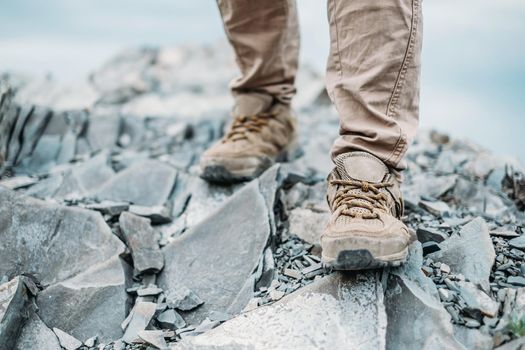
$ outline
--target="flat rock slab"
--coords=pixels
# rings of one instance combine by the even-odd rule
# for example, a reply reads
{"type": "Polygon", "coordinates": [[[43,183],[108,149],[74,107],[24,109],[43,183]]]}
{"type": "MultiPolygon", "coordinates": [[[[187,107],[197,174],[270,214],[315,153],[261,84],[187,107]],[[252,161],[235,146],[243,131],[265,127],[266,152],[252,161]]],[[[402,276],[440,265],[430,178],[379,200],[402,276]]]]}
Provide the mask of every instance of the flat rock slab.
{"type": "Polygon", "coordinates": [[[495,253],[488,227],[484,219],[478,217],[461,228],[459,235],[453,235],[448,239],[441,243],[441,250],[428,256],[435,261],[445,263],[451,267],[451,271],[456,274],[463,274],[467,280],[473,283],[481,285],[486,290],[488,290],[490,273],[495,257],[495,253]]]}
{"type": "Polygon", "coordinates": [[[144,160],[136,163],[120,172],[105,183],[96,191],[92,194],[98,199],[116,201],[123,201],[145,206],[159,206],[164,204],[167,200],[172,190],[176,180],[177,172],[173,167],[162,162],[153,160],[144,160]]]}
{"type": "Polygon", "coordinates": [[[188,337],[171,349],[186,349],[305,349],[385,349],[386,316],[383,301],[383,290],[374,272],[369,273],[347,274],[338,273],[327,276],[285,297],[273,305],[261,307],[233,318],[215,329],[196,337],[188,337]]]}
{"type": "Polygon", "coordinates": [[[128,212],[124,212],[119,216],[119,221],[121,229],[132,255],[134,266],[138,273],[149,272],[157,273],[164,267],[164,259],[158,244],[156,234],[150,224],[150,220],[135,215],[128,212]]]}
{"type": "MultiPolygon", "coordinates": [[[[251,297],[249,293],[242,294],[243,301],[236,300],[246,283],[251,283],[250,278],[258,263],[269,238],[270,231],[268,211],[263,197],[259,191],[257,179],[247,185],[229,199],[214,213],[201,223],[173,241],[163,249],[165,260],[164,270],[160,273],[158,283],[166,292],[175,291],[181,284],[194,291],[205,303],[193,311],[182,314],[189,324],[199,324],[210,311],[227,311],[234,302],[238,312],[244,307],[251,297]]],[[[249,286],[253,295],[253,283],[249,286]]]]}
{"type": "Polygon", "coordinates": [[[99,213],[77,208],[64,207],[47,203],[30,197],[24,196],[0,187],[0,247],[0,276],[10,274],[33,273],[43,285],[52,284],[74,276],[89,267],[98,264],[123,251],[124,245],[111,231],[99,213]]]}
{"type": "MultiPolygon", "coordinates": [[[[12,280],[0,285],[0,349],[9,349],[13,347],[24,323],[28,317],[28,309],[31,295],[29,290],[25,286],[26,277],[19,276],[12,279],[12,280]]],[[[31,283],[29,280],[27,283],[31,283]]]]}
{"type": "Polygon", "coordinates": [[[396,350],[415,349],[442,350],[465,349],[453,336],[453,330],[449,315],[440,302],[420,288],[417,283],[405,278],[395,275],[390,275],[388,283],[388,287],[385,299],[388,318],[388,322],[386,343],[388,349],[396,350]]]}
{"type": "Polygon", "coordinates": [[[100,264],[73,278],[54,285],[47,288],[38,295],[37,302],[39,309],[39,315],[46,325],[60,329],[82,341],[97,335],[101,342],[109,342],[120,338],[123,333],[120,326],[126,315],[126,306],[127,296],[124,285],[125,281],[123,269],[120,259],[116,256],[106,262],[100,264]]]}
{"type": "Polygon", "coordinates": [[[34,349],[37,341],[38,343],[38,350],[62,350],[58,339],[53,331],[45,325],[35,312],[31,312],[31,315],[29,319],[22,329],[16,345],[15,350],[23,350],[34,349]]]}

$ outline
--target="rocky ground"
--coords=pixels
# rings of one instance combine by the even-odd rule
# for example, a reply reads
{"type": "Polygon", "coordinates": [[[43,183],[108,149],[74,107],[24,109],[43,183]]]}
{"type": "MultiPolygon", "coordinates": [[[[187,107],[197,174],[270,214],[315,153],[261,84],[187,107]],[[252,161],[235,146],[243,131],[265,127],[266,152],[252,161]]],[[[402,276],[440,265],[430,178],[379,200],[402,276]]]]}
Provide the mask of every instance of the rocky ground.
{"type": "Polygon", "coordinates": [[[140,49],[123,52],[91,75],[89,81],[69,86],[15,74],[2,74],[0,109],[0,153],[5,155],[0,181],[0,349],[6,349],[324,349],[518,349],[525,345],[525,178],[522,166],[516,161],[495,156],[473,144],[423,130],[407,156],[408,169],[404,185],[406,221],[420,239],[412,245],[408,262],[400,268],[351,273],[330,273],[320,265],[319,237],[329,214],[324,200],[326,176],[332,167],[327,154],[339,123],[323,89],[323,78],[307,68],[302,69],[296,106],[300,119],[304,155],[289,164],[276,165],[251,183],[225,187],[211,186],[199,178],[196,165],[200,153],[221,135],[232,103],[225,86],[235,73],[232,57],[226,48],[181,47],[170,49],[140,49]]]}

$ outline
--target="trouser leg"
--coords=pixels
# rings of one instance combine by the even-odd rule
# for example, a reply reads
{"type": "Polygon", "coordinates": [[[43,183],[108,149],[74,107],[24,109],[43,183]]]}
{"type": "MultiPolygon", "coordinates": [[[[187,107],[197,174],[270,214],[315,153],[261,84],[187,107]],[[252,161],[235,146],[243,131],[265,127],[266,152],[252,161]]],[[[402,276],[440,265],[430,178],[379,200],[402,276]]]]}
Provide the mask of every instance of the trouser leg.
{"type": "MultiPolygon", "coordinates": [[[[298,65],[299,35],[295,0],[217,0],[224,25],[225,31],[236,55],[236,60],[241,72],[240,76],[232,81],[230,86],[237,104],[243,103],[239,96],[249,94],[256,97],[260,94],[263,99],[268,96],[284,104],[289,104],[296,91],[294,83],[298,65]]],[[[244,112],[247,108],[241,108],[244,112]]]]}
{"type": "Polygon", "coordinates": [[[335,142],[332,149],[332,159],[340,154],[352,151],[365,151],[374,155],[391,167],[401,171],[404,167],[402,159],[417,130],[419,109],[419,91],[420,57],[422,37],[422,23],[421,0],[328,0],[328,12],[331,42],[327,70],[327,90],[340,116],[340,135],[335,142]]]}

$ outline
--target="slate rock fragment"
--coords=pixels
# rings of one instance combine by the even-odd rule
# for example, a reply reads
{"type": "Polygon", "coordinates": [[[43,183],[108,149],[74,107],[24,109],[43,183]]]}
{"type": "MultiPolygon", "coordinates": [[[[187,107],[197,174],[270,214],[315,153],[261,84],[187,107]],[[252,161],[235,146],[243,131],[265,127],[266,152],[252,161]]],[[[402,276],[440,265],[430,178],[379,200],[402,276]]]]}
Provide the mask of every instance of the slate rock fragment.
{"type": "MultiPolygon", "coordinates": [[[[270,233],[268,210],[263,197],[260,193],[257,179],[244,187],[223,203],[221,207],[202,222],[175,239],[162,249],[166,258],[164,270],[159,274],[158,284],[168,294],[181,286],[185,286],[196,293],[205,303],[193,311],[181,314],[191,324],[199,324],[212,310],[235,313],[241,310],[251,298],[250,293],[244,294],[243,300],[236,300],[258,264],[266,246],[270,233]],[[237,310],[227,310],[235,301],[237,310]]],[[[251,290],[253,295],[253,284],[251,290]]]]}
{"type": "Polygon", "coordinates": [[[83,209],[59,206],[28,197],[0,187],[0,238],[3,242],[0,246],[0,275],[12,273],[33,273],[43,285],[55,283],[74,276],[90,266],[98,264],[123,251],[124,246],[113,234],[99,213],[83,209]]]}
{"type": "Polygon", "coordinates": [[[120,325],[125,317],[128,297],[125,291],[125,278],[122,263],[117,255],[107,261],[88,268],[82,273],[72,278],[48,287],[40,293],[37,299],[37,304],[39,308],[39,317],[50,327],[56,327],[79,339],[84,340],[97,335],[101,342],[109,342],[120,338],[123,334],[120,325]]]}
{"type": "Polygon", "coordinates": [[[176,310],[170,309],[166,309],[168,310],[163,311],[157,318],[158,323],[164,328],[173,330],[182,328],[186,326],[186,323],[180,314],[175,311],[176,310]]]}
{"type": "Polygon", "coordinates": [[[263,306],[228,320],[219,326],[197,337],[186,337],[179,343],[174,344],[173,350],[190,349],[196,350],[213,349],[313,349],[321,348],[330,349],[381,349],[385,347],[385,338],[386,316],[383,301],[383,292],[381,284],[373,272],[345,274],[337,273],[322,278],[268,306],[263,306]]]}
{"type": "Polygon", "coordinates": [[[162,253],[159,248],[155,232],[150,224],[150,220],[135,215],[128,212],[123,212],[119,218],[120,227],[133,257],[133,264],[138,273],[153,272],[159,272],[164,267],[164,258],[162,253]]]}
{"type": "Polygon", "coordinates": [[[148,344],[150,344],[159,349],[165,349],[167,348],[167,344],[164,338],[164,332],[160,330],[143,330],[138,332],[138,336],[145,342],[148,344]]]}
{"type": "Polygon", "coordinates": [[[148,160],[144,160],[133,164],[132,166],[118,173],[99,188],[92,194],[97,198],[102,200],[123,201],[144,206],[156,206],[163,205],[167,200],[175,183],[177,173],[174,168],[160,161],[148,160]]]}
{"type": "Polygon", "coordinates": [[[129,316],[130,318],[129,324],[127,325],[123,338],[122,336],[123,341],[129,344],[139,341],[139,332],[145,330],[151,321],[155,313],[156,309],[156,304],[151,302],[137,302],[133,308],[129,316]]]}
{"type": "Polygon", "coordinates": [[[62,347],[67,350],[76,350],[80,348],[83,344],[83,343],[74,337],[61,330],[57,328],[53,328],[53,331],[56,335],[62,347]]]}
{"type": "Polygon", "coordinates": [[[26,350],[35,348],[35,343],[38,342],[38,350],[62,350],[61,346],[57,337],[53,331],[45,325],[35,311],[31,311],[29,320],[26,323],[22,329],[16,343],[15,350],[26,350]]]}
{"type": "Polygon", "coordinates": [[[0,349],[8,349],[13,348],[25,322],[29,318],[30,304],[33,294],[25,285],[34,283],[28,278],[23,276],[18,276],[5,283],[0,285],[0,349]]]}
{"type": "Polygon", "coordinates": [[[453,235],[448,239],[441,243],[441,251],[429,255],[433,260],[445,263],[451,267],[452,272],[464,275],[467,280],[473,283],[481,285],[484,290],[488,290],[490,272],[495,259],[495,253],[494,249],[487,225],[484,219],[478,217],[462,227],[460,231],[459,235],[453,235]]]}
{"type": "Polygon", "coordinates": [[[185,286],[179,285],[178,287],[172,288],[166,296],[166,302],[169,307],[178,309],[182,311],[188,311],[194,309],[201,305],[205,302],[194,292],[185,286]]]}

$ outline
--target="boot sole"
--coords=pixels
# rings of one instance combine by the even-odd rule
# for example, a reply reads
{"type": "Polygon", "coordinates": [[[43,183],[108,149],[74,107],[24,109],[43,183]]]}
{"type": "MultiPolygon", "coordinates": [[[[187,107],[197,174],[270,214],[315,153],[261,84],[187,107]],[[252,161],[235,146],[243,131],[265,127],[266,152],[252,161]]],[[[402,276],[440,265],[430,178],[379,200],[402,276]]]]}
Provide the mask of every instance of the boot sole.
{"type": "Polygon", "coordinates": [[[204,166],[203,168],[200,177],[211,183],[222,184],[229,184],[243,182],[252,180],[260,175],[274,164],[278,162],[285,162],[293,160],[299,157],[303,154],[302,149],[294,144],[279,154],[275,160],[268,158],[263,160],[262,164],[256,167],[241,169],[242,170],[232,171],[228,170],[225,166],[217,164],[204,166]]]}
{"type": "Polygon", "coordinates": [[[374,257],[370,251],[365,249],[353,250],[345,250],[340,252],[336,258],[328,258],[324,256],[322,258],[324,267],[329,269],[338,270],[345,270],[349,271],[373,269],[388,267],[396,267],[405,263],[408,255],[408,247],[400,252],[386,256],[374,257]]]}

